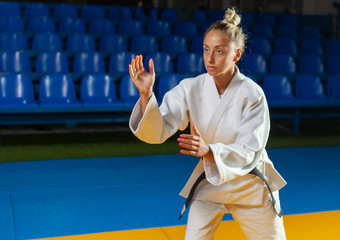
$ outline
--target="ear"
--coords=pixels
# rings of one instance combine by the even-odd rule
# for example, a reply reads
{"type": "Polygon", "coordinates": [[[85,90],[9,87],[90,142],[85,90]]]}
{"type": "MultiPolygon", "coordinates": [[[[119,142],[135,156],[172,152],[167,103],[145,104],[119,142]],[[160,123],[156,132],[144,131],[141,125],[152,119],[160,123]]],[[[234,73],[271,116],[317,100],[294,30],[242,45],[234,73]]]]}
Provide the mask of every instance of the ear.
{"type": "Polygon", "coordinates": [[[233,61],[236,62],[240,59],[242,54],[242,50],[241,49],[237,49],[234,57],[233,61]]]}

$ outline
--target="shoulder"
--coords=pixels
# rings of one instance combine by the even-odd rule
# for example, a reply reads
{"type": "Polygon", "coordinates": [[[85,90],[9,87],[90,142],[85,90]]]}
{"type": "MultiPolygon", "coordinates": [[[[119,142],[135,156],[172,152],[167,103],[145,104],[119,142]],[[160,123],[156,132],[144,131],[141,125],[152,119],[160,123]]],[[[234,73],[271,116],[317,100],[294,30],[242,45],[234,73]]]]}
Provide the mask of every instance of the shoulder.
{"type": "Polygon", "coordinates": [[[248,77],[242,74],[243,73],[238,73],[241,75],[241,80],[242,82],[240,87],[242,92],[241,94],[244,94],[245,97],[253,98],[257,99],[261,98],[265,96],[263,90],[258,84],[248,77]]]}

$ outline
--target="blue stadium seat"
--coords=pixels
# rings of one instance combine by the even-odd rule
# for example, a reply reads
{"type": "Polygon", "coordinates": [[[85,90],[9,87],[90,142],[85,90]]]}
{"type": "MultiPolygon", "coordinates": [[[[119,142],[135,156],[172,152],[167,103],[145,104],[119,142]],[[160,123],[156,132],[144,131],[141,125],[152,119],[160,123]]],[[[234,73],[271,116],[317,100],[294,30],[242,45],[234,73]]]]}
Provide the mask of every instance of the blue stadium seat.
{"type": "Polygon", "coordinates": [[[327,96],[330,98],[335,100],[337,104],[340,104],[340,75],[332,75],[327,78],[327,96]]]}
{"type": "Polygon", "coordinates": [[[82,33],[74,33],[70,35],[69,35],[67,39],[66,46],[66,50],[71,51],[76,51],[74,52],[81,51],[95,51],[96,49],[96,47],[94,39],[90,34],[82,33]]]}
{"type": "Polygon", "coordinates": [[[301,55],[299,59],[299,74],[313,74],[319,76],[322,80],[325,76],[324,66],[322,60],[319,56],[315,55],[301,55]]]}
{"type": "Polygon", "coordinates": [[[19,6],[17,2],[13,2],[4,1],[0,2],[0,16],[19,16],[21,15],[19,6]]]}
{"type": "Polygon", "coordinates": [[[131,51],[137,54],[144,54],[152,52],[157,52],[159,49],[158,44],[156,38],[151,35],[136,35],[138,36],[133,36],[131,40],[131,51]]]}
{"type": "Polygon", "coordinates": [[[198,30],[197,26],[194,22],[182,21],[177,21],[174,25],[174,35],[177,35],[185,37],[188,41],[191,41],[192,38],[198,35],[198,30]]]}
{"type": "Polygon", "coordinates": [[[33,17],[28,20],[28,24],[27,29],[28,31],[37,32],[55,32],[56,29],[55,24],[53,19],[47,16],[43,16],[39,17],[33,17]]]}
{"type": "Polygon", "coordinates": [[[41,73],[69,73],[69,65],[68,60],[66,56],[63,51],[43,51],[45,52],[40,52],[37,57],[36,64],[36,72],[41,73]]]}
{"type": "Polygon", "coordinates": [[[311,25],[300,26],[300,38],[303,39],[317,39],[317,40],[321,39],[321,35],[320,30],[318,27],[311,25]]]}
{"type": "Polygon", "coordinates": [[[60,37],[57,33],[45,32],[43,33],[38,33],[34,35],[32,45],[32,49],[36,50],[49,51],[59,51],[63,50],[62,41],[60,37]]]}
{"type": "Polygon", "coordinates": [[[153,59],[155,71],[158,76],[168,73],[172,73],[174,72],[174,68],[172,60],[169,54],[162,52],[157,52],[153,53],[150,53],[145,55],[143,63],[146,70],[149,71],[149,61],[151,57],[153,59]]]}
{"type": "Polygon", "coordinates": [[[262,55],[267,59],[271,56],[272,52],[271,45],[269,41],[265,38],[259,38],[253,37],[248,40],[248,45],[247,47],[249,52],[253,54],[260,54],[262,55]]]}
{"type": "Polygon", "coordinates": [[[305,40],[301,40],[300,45],[300,49],[299,47],[300,53],[300,54],[304,55],[306,54],[310,54],[315,55],[322,56],[324,51],[322,45],[320,41],[315,39],[303,39],[305,40]]]}
{"type": "Polygon", "coordinates": [[[299,99],[303,100],[305,104],[310,104],[314,105],[317,104],[322,106],[325,105],[332,104],[333,100],[325,97],[323,86],[322,83],[319,77],[315,75],[298,75],[296,79],[296,97],[299,99]]]}
{"type": "Polygon", "coordinates": [[[265,58],[262,55],[258,54],[244,54],[239,64],[240,66],[241,72],[248,76],[249,75],[253,76],[256,80],[256,81],[260,81],[264,76],[268,72],[267,65],[265,58]]]}
{"type": "Polygon", "coordinates": [[[27,53],[23,51],[10,50],[6,51],[0,52],[0,72],[22,73],[28,73],[32,72],[32,69],[30,59],[27,53]]]}
{"type": "Polygon", "coordinates": [[[194,37],[191,41],[191,52],[203,53],[203,36],[202,35],[194,37]]]}
{"type": "Polygon", "coordinates": [[[13,49],[20,50],[20,49],[24,50],[28,49],[28,42],[26,36],[23,32],[2,32],[4,33],[0,33],[0,49],[13,49]]]}
{"type": "Polygon", "coordinates": [[[34,98],[34,94],[33,85],[31,80],[28,75],[18,74],[6,74],[1,76],[0,77],[0,108],[34,108],[38,107],[34,98]]]}
{"type": "Polygon", "coordinates": [[[133,19],[132,12],[130,8],[129,7],[121,6],[111,6],[110,9],[108,18],[112,20],[117,21],[117,22],[123,20],[129,20],[133,19]]]}
{"type": "Polygon", "coordinates": [[[276,26],[276,33],[275,37],[278,38],[286,38],[296,40],[298,39],[298,35],[297,28],[293,26],[289,25],[280,25],[276,26]]]}
{"type": "Polygon", "coordinates": [[[291,55],[285,54],[273,54],[270,61],[270,73],[278,74],[282,74],[286,76],[291,79],[295,77],[296,75],[296,63],[294,59],[291,55]]]}
{"type": "Polygon", "coordinates": [[[215,22],[221,20],[225,19],[224,18],[225,12],[222,10],[213,10],[210,12],[209,21],[210,22],[215,22]]]}
{"type": "Polygon", "coordinates": [[[263,89],[265,93],[266,97],[268,101],[268,105],[271,107],[290,107],[299,106],[302,102],[302,101],[296,98],[293,94],[293,89],[290,81],[286,76],[278,74],[269,74],[263,78],[263,89]]]}
{"type": "Polygon", "coordinates": [[[113,53],[110,57],[109,68],[109,72],[111,73],[120,74],[120,75],[129,73],[129,64],[130,64],[132,59],[136,57],[135,53],[129,52],[116,52],[118,53],[113,53]]]}
{"type": "Polygon", "coordinates": [[[144,34],[144,30],[142,22],[135,20],[121,20],[118,27],[118,33],[127,35],[128,36],[140,35],[144,34]]]}
{"type": "Polygon", "coordinates": [[[44,75],[41,80],[39,86],[39,96],[40,106],[43,108],[52,108],[77,107],[81,107],[80,101],[77,99],[76,94],[74,83],[72,78],[68,75],[59,73],[44,75]]]}
{"type": "Polygon", "coordinates": [[[93,5],[85,4],[87,5],[83,5],[80,15],[82,19],[104,19],[105,17],[105,12],[103,8],[103,7],[97,5],[93,5]]]}
{"type": "Polygon", "coordinates": [[[339,65],[340,59],[340,55],[336,56],[331,56],[327,57],[326,64],[326,71],[328,75],[331,75],[340,74],[340,69],[339,65]]]}
{"type": "Polygon", "coordinates": [[[136,8],[135,13],[135,19],[141,21],[146,22],[158,20],[158,8],[153,8],[148,10],[148,14],[147,15],[146,9],[140,8],[136,8]]]}
{"type": "Polygon", "coordinates": [[[124,36],[117,34],[111,34],[107,35],[103,35],[100,39],[99,46],[99,50],[102,51],[106,51],[110,53],[117,52],[122,52],[127,51],[128,48],[126,38],[125,40],[124,36]]]}
{"type": "Polygon", "coordinates": [[[253,37],[262,38],[266,38],[270,41],[272,41],[274,37],[273,29],[270,25],[264,24],[254,24],[251,31],[252,34],[250,35],[253,37]]]}
{"type": "Polygon", "coordinates": [[[157,88],[157,99],[160,103],[161,102],[166,92],[167,92],[179,84],[179,82],[185,78],[185,76],[181,74],[178,74],[175,73],[171,74],[166,74],[160,77],[158,81],[157,88]]]}
{"type": "Polygon", "coordinates": [[[178,16],[177,9],[173,8],[165,8],[161,11],[160,15],[161,13],[160,18],[160,20],[168,22],[171,24],[173,24],[178,20],[178,16]]]}
{"type": "Polygon", "coordinates": [[[105,68],[105,64],[103,56],[98,52],[77,52],[74,58],[73,67],[73,72],[76,73],[104,73],[106,72],[105,68]]]}
{"type": "Polygon", "coordinates": [[[276,17],[273,13],[263,12],[262,13],[258,13],[257,15],[256,22],[258,24],[264,24],[269,25],[273,27],[275,27],[277,23],[276,17]]]}
{"type": "Polygon", "coordinates": [[[121,106],[122,104],[117,98],[116,88],[114,82],[110,76],[105,74],[90,74],[83,77],[81,81],[80,98],[83,103],[84,107],[94,107],[121,106]]]}
{"type": "Polygon", "coordinates": [[[200,25],[205,23],[208,22],[207,12],[203,10],[197,9],[195,9],[194,12],[194,18],[196,23],[200,25]]]}
{"type": "Polygon", "coordinates": [[[242,26],[251,27],[254,23],[255,25],[255,21],[254,14],[250,12],[243,12],[239,13],[241,14],[241,24],[242,26]]]}
{"type": "Polygon", "coordinates": [[[135,86],[131,79],[130,75],[124,75],[121,81],[120,86],[120,99],[123,103],[125,106],[129,106],[131,107],[135,105],[138,100],[140,96],[139,91],[135,86]]]}
{"type": "Polygon", "coordinates": [[[32,2],[28,2],[30,3],[27,3],[25,8],[24,15],[26,17],[44,17],[42,16],[49,17],[50,15],[49,10],[46,4],[44,3],[32,2]]]}
{"type": "Polygon", "coordinates": [[[298,48],[296,43],[297,42],[291,39],[276,39],[274,43],[274,53],[277,54],[286,54],[294,56],[292,57],[297,57],[298,52],[298,48]]]}
{"type": "Polygon", "coordinates": [[[188,49],[187,42],[185,38],[181,36],[170,35],[170,36],[164,36],[161,42],[161,51],[164,52],[168,53],[171,57],[173,59],[177,58],[178,54],[183,53],[188,51],[188,49]]]}
{"type": "Polygon", "coordinates": [[[24,23],[20,16],[0,16],[0,30],[1,32],[8,31],[20,32],[24,31],[24,23]]]}
{"type": "Polygon", "coordinates": [[[60,20],[58,31],[62,33],[70,33],[68,34],[75,33],[86,33],[86,27],[84,22],[82,19],[72,18],[64,18],[60,20]]]}
{"type": "Polygon", "coordinates": [[[107,19],[92,19],[89,26],[89,33],[102,34],[114,34],[115,32],[115,28],[111,20],[107,19]]]}
{"type": "Polygon", "coordinates": [[[78,18],[78,14],[77,10],[74,6],[70,4],[60,3],[61,4],[57,4],[54,6],[53,15],[54,18],[74,18],[74,19],[78,18]]]}
{"type": "Polygon", "coordinates": [[[294,27],[298,27],[299,25],[298,19],[297,16],[298,15],[286,13],[282,13],[278,15],[278,24],[283,25],[289,25],[294,27]]]}
{"type": "Polygon", "coordinates": [[[146,34],[152,35],[156,37],[157,40],[160,40],[162,37],[167,36],[172,34],[172,32],[171,27],[169,23],[164,21],[149,21],[151,22],[147,23],[146,30],[146,34]]]}
{"type": "Polygon", "coordinates": [[[201,74],[205,72],[205,67],[203,58],[202,54],[191,52],[186,52],[188,53],[183,53],[178,55],[177,64],[177,73],[179,73],[192,76],[195,75],[201,74]]]}
{"type": "Polygon", "coordinates": [[[330,56],[336,56],[340,55],[340,40],[338,39],[327,39],[325,45],[325,53],[327,57],[330,56]]]}

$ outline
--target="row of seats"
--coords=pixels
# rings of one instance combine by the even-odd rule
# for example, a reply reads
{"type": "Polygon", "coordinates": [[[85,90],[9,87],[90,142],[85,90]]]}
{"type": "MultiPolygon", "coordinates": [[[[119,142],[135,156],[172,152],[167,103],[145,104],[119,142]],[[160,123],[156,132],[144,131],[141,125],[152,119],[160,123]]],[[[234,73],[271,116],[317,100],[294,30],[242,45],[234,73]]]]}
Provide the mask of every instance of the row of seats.
{"type": "MultiPolygon", "coordinates": [[[[128,52],[113,53],[109,59],[109,65],[106,67],[106,62],[100,52],[78,52],[73,59],[73,64],[69,63],[67,56],[61,51],[50,51],[46,52],[40,52],[37,57],[35,64],[35,73],[72,73],[76,74],[95,73],[109,73],[121,75],[128,72],[128,67],[132,59],[136,56],[134,53],[128,52]],[[72,65],[72,69],[70,69],[70,65],[72,65]]],[[[162,52],[155,52],[144,55],[144,66],[148,71],[148,63],[150,58],[152,58],[155,64],[155,70],[158,75],[175,72],[189,75],[198,74],[205,72],[204,62],[201,54],[195,53],[183,53],[179,55],[175,66],[169,54],[162,52]]],[[[29,56],[23,51],[5,51],[0,53],[0,71],[10,73],[31,73],[33,69],[29,56]]]]}
{"type": "MultiPolygon", "coordinates": [[[[133,83],[129,75],[124,75],[120,84],[116,86],[113,80],[109,75],[103,74],[92,74],[86,75],[82,78],[80,86],[80,94],[78,95],[76,89],[75,84],[71,76],[64,74],[47,74],[42,77],[39,84],[39,90],[37,100],[34,92],[33,83],[29,76],[22,74],[8,74],[0,76],[0,109],[17,108],[35,108],[40,107],[44,108],[67,107],[115,107],[124,106],[131,107],[136,103],[139,97],[139,92],[133,83]]],[[[165,93],[170,89],[177,85],[185,76],[178,74],[168,74],[161,77],[158,82],[156,92],[158,100],[161,101],[165,93]]]]}
{"type": "Polygon", "coordinates": [[[322,80],[329,75],[340,74],[339,61],[340,63],[340,55],[327,57],[325,64],[321,57],[316,55],[301,55],[296,61],[292,55],[284,54],[273,54],[267,62],[265,57],[259,54],[247,54],[242,57],[240,64],[239,63],[241,71],[247,75],[249,75],[258,80],[263,80],[263,77],[269,73],[283,74],[291,78],[295,78],[297,74],[311,74],[318,75],[322,80]]]}
{"type": "Polygon", "coordinates": [[[26,50],[45,51],[61,51],[65,50],[69,52],[86,51],[100,51],[106,54],[125,51],[130,51],[138,54],[142,54],[160,51],[169,53],[173,59],[180,53],[191,51],[194,52],[202,53],[203,40],[203,36],[198,36],[194,38],[189,42],[184,37],[172,35],[162,37],[159,41],[152,35],[138,35],[134,36],[128,41],[124,35],[116,34],[111,34],[103,35],[97,42],[90,34],[82,33],[74,33],[69,35],[65,41],[56,33],[52,33],[48,32],[35,34],[30,45],[26,35],[22,32],[7,32],[3,33],[0,33],[0,50],[26,50]]]}

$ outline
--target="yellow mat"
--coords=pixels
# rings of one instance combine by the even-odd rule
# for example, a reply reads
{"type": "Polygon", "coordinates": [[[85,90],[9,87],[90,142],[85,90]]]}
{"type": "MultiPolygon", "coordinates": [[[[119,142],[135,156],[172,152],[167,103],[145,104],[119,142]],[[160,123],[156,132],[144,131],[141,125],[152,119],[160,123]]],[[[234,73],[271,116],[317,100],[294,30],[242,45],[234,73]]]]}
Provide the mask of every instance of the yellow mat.
{"type": "MultiPolygon", "coordinates": [[[[326,212],[292,215],[284,216],[284,222],[287,238],[289,240],[318,240],[322,239],[333,240],[340,240],[340,211],[333,211],[331,212],[326,212]]],[[[185,226],[165,227],[122,231],[92,234],[71,236],[48,238],[40,239],[41,240],[112,240],[110,239],[119,240],[179,240],[184,239],[185,231],[185,226]]],[[[217,231],[214,240],[225,240],[227,235],[229,239],[238,240],[246,240],[246,239],[237,223],[234,221],[223,221],[217,231]]]]}

